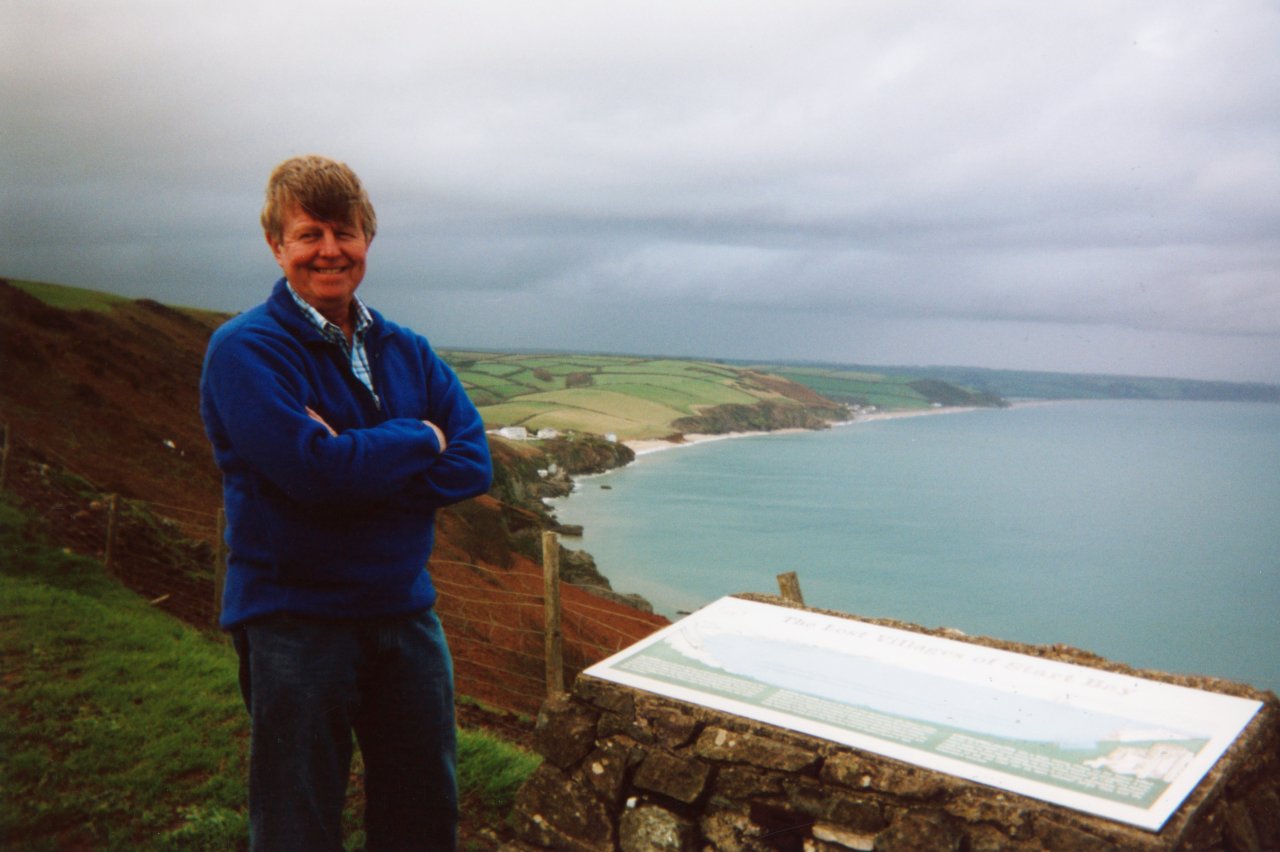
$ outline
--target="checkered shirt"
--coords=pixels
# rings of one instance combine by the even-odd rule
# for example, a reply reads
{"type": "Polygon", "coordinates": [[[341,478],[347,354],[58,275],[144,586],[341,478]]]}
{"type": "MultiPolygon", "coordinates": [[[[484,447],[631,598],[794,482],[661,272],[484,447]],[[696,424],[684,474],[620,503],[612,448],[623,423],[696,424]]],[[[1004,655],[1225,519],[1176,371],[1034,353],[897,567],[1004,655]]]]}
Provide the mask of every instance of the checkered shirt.
{"type": "Polygon", "coordinates": [[[370,312],[358,298],[353,297],[356,321],[352,341],[349,345],[345,335],[340,327],[325,318],[321,313],[308,303],[289,285],[288,290],[294,301],[307,319],[326,340],[339,346],[348,357],[353,373],[370,392],[376,404],[380,406],[380,400],[373,384],[373,379],[364,342],[365,335],[373,321],[370,312]]]}

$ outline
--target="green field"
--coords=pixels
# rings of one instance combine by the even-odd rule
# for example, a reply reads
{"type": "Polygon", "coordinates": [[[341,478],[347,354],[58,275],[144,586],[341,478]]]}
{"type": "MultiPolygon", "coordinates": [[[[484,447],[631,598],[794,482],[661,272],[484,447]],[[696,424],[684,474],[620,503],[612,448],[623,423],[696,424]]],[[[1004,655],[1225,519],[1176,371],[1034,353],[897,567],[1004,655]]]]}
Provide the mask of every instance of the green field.
{"type": "Polygon", "coordinates": [[[40,282],[5,279],[11,285],[53,307],[65,310],[83,310],[106,311],[117,305],[131,301],[125,297],[99,291],[40,282]]]}
{"type": "Polygon", "coordinates": [[[455,351],[444,353],[477,403],[488,427],[523,426],[533,432],[545,428],[616,434],[625,440],[669,436],[673,421],[722,404],[750,405],[766,400],[780,400],[786,397],[756,380],[748,370],[709,362],[594,355],[505,354],[455,351]]]}
{"type": "MultiPolygon", "coordinates": [[[[3,278],[4,282],[49,306],[60,310],[106,312],[119,307],[145,302],[156,304],[153,300],[135,299],[107,292],[42,282],[3,278]]],[[[204,323],[211,329],[221,324],[229,315],[220,312],[206,309],[167,305],[173,310],[204,323]]]]}
{"type": "Polygon", "coordinates": [[[533,432],[546,428],[616,435],[622,440],[666,437],[683,429],[675,425],[680,419],[708,413],[719,406],[749,407],[775,402],[799,408],[821,404],[814,394],[836,403],[887,410],[913,410],[939,405],[999,405],[992,397],[981,399],[964,389],[912,376],[833,367],[782,365],[728,365],[724,363],[663,358],[568,354],[525,354],[455,351],[445,353],[478,405],[488,427],[522,426],[533,432]]]}

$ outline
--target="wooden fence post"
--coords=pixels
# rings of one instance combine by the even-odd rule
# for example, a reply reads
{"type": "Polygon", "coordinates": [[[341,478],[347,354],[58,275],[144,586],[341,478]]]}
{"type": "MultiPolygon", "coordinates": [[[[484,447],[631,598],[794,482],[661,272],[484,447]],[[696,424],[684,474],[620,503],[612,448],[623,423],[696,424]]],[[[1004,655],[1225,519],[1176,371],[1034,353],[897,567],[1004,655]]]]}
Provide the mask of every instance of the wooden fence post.
{"type": "Polygon", "coordinates": [[[797,572],[788,572],[777,575],[777,580],[782,598],[787,601],[803,605],[804,602],[799,583],[797,572]]]}
{"type": "Polygon", "coordinates": [[[217,528],[214,552],[214,574],[213,627],[219,626],[223,594],[227,569],[227,549],[225,537],[226,529],[226,517],[225,508],[219,507],[217,514],[217,528]]]}
{"type": "Polygon", "coordinates": [[[107,502],[107,508],[108,512],[106,538],[104,546],[103,562],[105,571],[109,574],[113,574],[113,554],[117,527],[119,498],[117,493],[108,495],[107,502]]]}
{"type": "Polygon", "coordinates": [[[546,682],[548,697],[564,693],[564,674],[561,620],[559,548],[558,536],[553,531],[544,531],[542,535],[544,579],[546,682]]]}
{"type": "Polygon", "coordinates": [[[10,459],[12,439],[10,425],[6,423],[3,427],[3,448],[0,452],[0,492],[4,491],[6,486],[10,459]]]}

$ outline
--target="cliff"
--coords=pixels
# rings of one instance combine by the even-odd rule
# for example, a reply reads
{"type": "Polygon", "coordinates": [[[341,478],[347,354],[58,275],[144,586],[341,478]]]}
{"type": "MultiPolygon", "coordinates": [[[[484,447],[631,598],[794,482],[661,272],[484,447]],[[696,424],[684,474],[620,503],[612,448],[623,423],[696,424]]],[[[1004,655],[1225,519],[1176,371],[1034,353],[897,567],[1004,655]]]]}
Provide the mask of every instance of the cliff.
{"type": "Polygon", "coordinates": [[[765,400],[754,404],[726,404],[713,407],[698,414],[678,419],[672,423],[674,429],[684,433],[723,434],[737,432],[774,431],[784,429],[819,429],[828,427],[831,423],[848,417],[848,409],[831,403],[820,405],[765,400]]]}

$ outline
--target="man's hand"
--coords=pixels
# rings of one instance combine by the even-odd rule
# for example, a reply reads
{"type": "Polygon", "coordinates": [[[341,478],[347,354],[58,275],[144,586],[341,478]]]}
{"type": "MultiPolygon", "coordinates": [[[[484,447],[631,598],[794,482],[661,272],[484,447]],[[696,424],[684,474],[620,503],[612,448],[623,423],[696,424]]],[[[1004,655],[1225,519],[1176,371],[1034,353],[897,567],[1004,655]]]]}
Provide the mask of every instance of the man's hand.
{"type": "Polygon", "coordinates": [[[337,435],[336,431],[315,411],[309,407],[306,407],[305,410],[308,416],[312,419],[324,426],[331,436],[336,437],[337,435]]]}
{"type": "Polygon", "coordinates": [[[447,446],[447,441],[444,432],[436,425],[430,421],[424,420],[423,423],[432,429],[435,434],[439,442],[440,452],[444,452],[447,446]]]}

